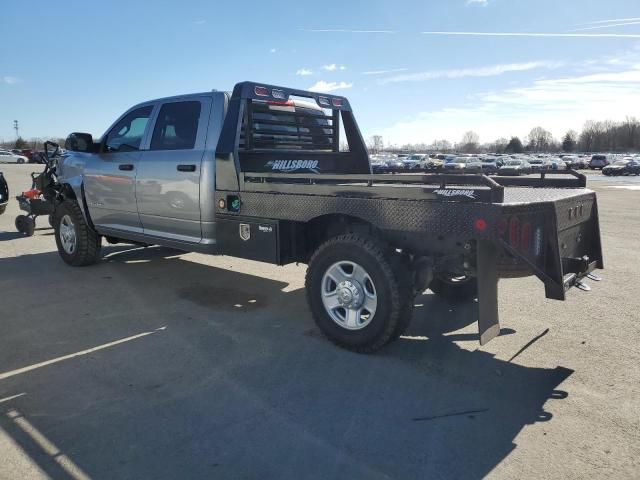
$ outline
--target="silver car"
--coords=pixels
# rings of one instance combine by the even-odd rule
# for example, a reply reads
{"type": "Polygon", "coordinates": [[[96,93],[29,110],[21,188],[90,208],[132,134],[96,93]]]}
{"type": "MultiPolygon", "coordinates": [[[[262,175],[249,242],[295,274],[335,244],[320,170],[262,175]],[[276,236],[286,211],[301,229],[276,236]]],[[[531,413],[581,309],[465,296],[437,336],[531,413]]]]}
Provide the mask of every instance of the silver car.
{"type": "Polygon", "coordinates": [[[0,163],[14,163],[21,164],[28,163],[28,158],[24,156],[16,154],[10,151],[4,150],[0,150],[0,163]]]}

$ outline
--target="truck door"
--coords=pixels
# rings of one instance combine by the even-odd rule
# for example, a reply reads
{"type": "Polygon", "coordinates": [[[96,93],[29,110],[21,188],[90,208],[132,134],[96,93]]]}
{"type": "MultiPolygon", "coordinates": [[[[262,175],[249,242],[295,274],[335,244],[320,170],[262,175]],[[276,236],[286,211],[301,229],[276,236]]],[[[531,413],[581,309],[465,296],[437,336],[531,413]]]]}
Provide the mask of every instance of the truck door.
{"type": "Polygon", "coordinates": [[[210,98],[203,96],[171,101],[161,104],[156,120],[149,148],[141,154],[136,177],[136,195],[139,215],[145,235],[160,237],[179,241],[196,243],[202,240],[200,201],[200,174],[205,145],[211,102],[210,98]]]}
{"type": "Polygon", "coordinates": [[[137,210],[135,194],[135,176],[140,154],[141,145],[147,133],[153,108],[152,104],[134,109],[122,116],[102,139],[101,152],[96,155],[97,159],[89,164],[85,172],[84,183],[86,200],[94,223],[98,227],[142,233],[142,227],[137,210]]]}

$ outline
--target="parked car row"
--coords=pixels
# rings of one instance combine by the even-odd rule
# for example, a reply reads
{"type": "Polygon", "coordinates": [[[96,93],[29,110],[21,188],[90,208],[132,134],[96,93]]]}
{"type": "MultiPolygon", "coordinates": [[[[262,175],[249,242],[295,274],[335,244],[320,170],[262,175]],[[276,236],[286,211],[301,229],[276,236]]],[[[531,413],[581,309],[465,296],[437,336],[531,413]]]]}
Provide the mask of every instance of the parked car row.
{"type": "Polygon", "coordinates": [[[522,175],[556,170],[601,169],[604,175],[634,175],[637,170],[636,163],[640,162],[640,158],[599,153],[591,155],[564,154],[555,156],[550,154],[479,154],[475,155],[467,154],[422,153],[398,154],[385,153],[370,156],[373,173],[379,173],[418,170],[452,173],[483,173],[487,175],[522,175]]]}
{"type": "Polygon", "coordinates": [[[21,164],[28,163],[29,161],[28,157],[20,154],[14,153],[13,151],[5,150],[0,150],[0,163],[16,163],[21,164]]]}
{"type": "MultiPolygon", "coordinates": [[[[0,149],[0,163],[14,163],[23,164],[27,163],[36,164],[45,164],[45,158],[44,151],[40,150],[24,149],[14,149],[10,150],[6,149],[0,149]]],[[[62,149],[58,153],[63,154],[66,152],[62,149]]]]}

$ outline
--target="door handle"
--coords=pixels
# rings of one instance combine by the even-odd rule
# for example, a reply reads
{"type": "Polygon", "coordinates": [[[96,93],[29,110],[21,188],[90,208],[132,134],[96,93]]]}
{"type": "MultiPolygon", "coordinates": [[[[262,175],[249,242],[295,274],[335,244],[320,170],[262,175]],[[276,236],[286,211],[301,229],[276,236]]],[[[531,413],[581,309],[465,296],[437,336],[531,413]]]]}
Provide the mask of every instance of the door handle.
{"type": "Polygon", "coordinates": [[[120,164],[118,168],[119,168],[119,170],[127,171],[131,171],[134,169],[134,165],[132,164],[120,164]]]}
{"type": "Polygon", "coordinates": [[[194,172],[196,169],[196,165],[192,164],[181,164],[177,165],[177,170],[181,172],[194,172]]]}

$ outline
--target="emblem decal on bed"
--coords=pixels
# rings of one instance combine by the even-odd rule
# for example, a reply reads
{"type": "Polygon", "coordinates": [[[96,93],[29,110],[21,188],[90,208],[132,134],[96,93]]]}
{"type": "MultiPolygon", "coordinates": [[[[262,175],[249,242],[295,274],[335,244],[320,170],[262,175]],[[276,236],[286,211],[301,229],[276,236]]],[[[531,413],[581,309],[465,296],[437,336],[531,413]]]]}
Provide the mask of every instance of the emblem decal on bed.
{"type": "Polygon", "coordinates": [[[463,196],[472,199],[476,199],[475,191],[468,189],[439,189],[432,191],[437,195],[447,197],[463,196]]]}
{"type": "Polygon", "coordinates": [[[251,234],[250,225],[248,224],[241,223],[239,226],[239,234],[240,238],[244,241],[248,241],[250,238],[251,234]]]}
{"type": "Polygon", "coordinates": [[[271,170],[278,171],[288,171],[299,170],[303,169],[316,170],[319,164],[318,160],[274,160],[267,162],[266,167],[271,167],[271,170]]]}

